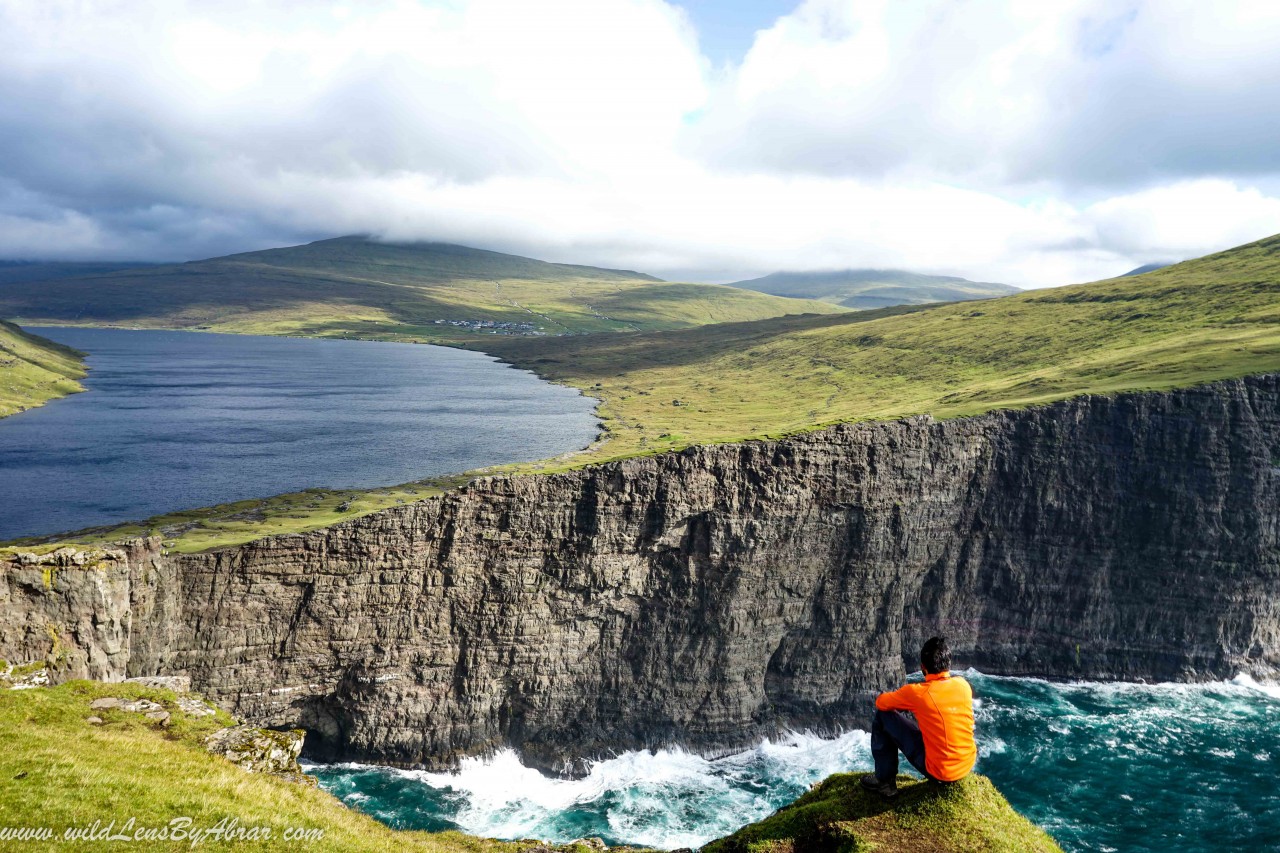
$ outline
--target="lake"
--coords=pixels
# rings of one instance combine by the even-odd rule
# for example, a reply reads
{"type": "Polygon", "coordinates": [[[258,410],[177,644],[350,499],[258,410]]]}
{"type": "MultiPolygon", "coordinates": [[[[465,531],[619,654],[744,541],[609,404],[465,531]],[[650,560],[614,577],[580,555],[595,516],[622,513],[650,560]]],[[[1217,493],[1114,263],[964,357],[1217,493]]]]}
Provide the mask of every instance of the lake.
{"type": "Polygon", "coordinates": [[[86,391],[0,420],[0,540],[137,520],[167,512],[318,487],[373,488],[502,463],[533,461],[587,446],[597,434],[594,400],[478,353],[427,345],[229,335],[192,332],[30,327],[30,331],[89,353],[86,391]]]}

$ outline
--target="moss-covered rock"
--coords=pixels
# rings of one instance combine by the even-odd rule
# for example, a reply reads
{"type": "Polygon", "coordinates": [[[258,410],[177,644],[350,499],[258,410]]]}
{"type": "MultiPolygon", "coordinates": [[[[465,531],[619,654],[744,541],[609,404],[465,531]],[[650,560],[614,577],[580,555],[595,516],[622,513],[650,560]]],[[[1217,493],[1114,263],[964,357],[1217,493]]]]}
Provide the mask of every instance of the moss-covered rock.
{"type": "Polygon", "coordinates": [[[815,786],[811,791],[769,817],[703,847],[701,853],[861,853],[865,851],[910,851],[914,853],[1027,852],[1061,853],[1059,846],[1046,834],[1015,811],[987,778],[974,774],[955,784],[941,785],[899,777],[899,795],[890,801],[864,789],[860,783],[861,774],[836,774],[815,786]]]}
{"type": "Polygon", "coordinates": [[[303,747],[305,732],[301,730],[279,731],[244,725],[239,725],[218,730],[207,738],[205,743],[210,752],[221,755],[248,772],[275,774],[293,781],[314,785],[315,779],[304,775],[297,761],[303,747]]]}

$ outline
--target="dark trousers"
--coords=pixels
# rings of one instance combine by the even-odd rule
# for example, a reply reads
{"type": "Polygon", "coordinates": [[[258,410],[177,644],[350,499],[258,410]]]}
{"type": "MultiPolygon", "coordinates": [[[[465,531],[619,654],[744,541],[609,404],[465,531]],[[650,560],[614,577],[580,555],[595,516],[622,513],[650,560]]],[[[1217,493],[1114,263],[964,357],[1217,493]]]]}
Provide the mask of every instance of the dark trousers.
{"type": "Polygon", "coordinates": [[[873,719],[870,744],[873,756],[876,777],[882,781],[895,780],[899,766],[898,752],[902,753],[911,765],[927,778],[934,778],[926,771],[924,741],[918,725],[913,716],[904,711],[884,711],[876,710],[873,719]]]}

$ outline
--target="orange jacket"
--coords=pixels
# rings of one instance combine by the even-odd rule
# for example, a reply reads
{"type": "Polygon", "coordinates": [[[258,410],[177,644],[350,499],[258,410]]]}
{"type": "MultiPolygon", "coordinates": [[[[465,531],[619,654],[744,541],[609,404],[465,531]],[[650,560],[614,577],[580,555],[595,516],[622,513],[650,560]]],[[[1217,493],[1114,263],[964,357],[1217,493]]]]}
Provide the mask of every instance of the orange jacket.
{"type": "Polygon", "coordinates": [[[909,711],[914,714],[922,734],[925,747],[925,764],[929,774],[942,781],[955,781],[970,773],[976,761],[977,753],[974,737],[974,721],[972,705],[972,690],[966,679],[951,676],[950,672],[926,675],[924,683],[909,683],[895,691],[879,694],[875,706],[882,711],[909,711]]]}

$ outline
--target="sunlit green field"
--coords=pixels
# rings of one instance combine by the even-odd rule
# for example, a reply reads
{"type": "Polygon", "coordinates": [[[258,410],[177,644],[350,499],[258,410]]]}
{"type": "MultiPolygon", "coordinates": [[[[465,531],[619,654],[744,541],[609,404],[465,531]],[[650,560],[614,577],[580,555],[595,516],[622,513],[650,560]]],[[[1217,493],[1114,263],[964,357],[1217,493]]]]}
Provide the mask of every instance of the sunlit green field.
{"type": "Polygon", "coordinates": [[[24,332],[12,324],[0,321],[0,417],[40,405],[52,399],[83,390],[77,380],[85,375],[81,354],[72,349],[24,332]]]}

